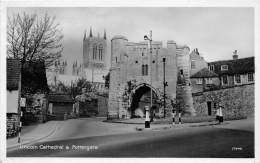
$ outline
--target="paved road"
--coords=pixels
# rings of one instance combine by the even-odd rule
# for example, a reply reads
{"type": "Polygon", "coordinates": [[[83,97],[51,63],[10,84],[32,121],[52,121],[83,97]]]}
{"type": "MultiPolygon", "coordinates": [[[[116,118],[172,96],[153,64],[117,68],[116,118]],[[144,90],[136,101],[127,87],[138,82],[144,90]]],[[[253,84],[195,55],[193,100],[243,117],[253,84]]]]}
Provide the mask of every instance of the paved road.
{"type": "MultiPolygon", "coordinates": [[[[65,137],[59,139],[59,133],[48,140],[30,146],[30,148],[34,147],[34,149],[21,149],[6,153],[8,157],[17,157],[21,156],[25,157],[29,156],[34,157],[46,156],[51,157],[208,157],[239,158],[243,157],[246,158],[250,158],[254,157],[254,132],[252,127],[253,121],[251,120],[247,120],[245,121],[238,121],[227,124],[229,125],[186,128],[180,129],[172,129],[152,131],[129,132],[124,134],[106,135],[82,137],[84,135],[79,134],[80,137],[74,137],[69,134],[69,139],[65,139],[65,137]],[[39,149],[42,148],[52,148],[60,146],[59,147],[64,149],[39,149]],[[70,148],[66,150],[66,146],[70,148]]],[[[77,129],[80,134],[81,127],[77,129]]]]}

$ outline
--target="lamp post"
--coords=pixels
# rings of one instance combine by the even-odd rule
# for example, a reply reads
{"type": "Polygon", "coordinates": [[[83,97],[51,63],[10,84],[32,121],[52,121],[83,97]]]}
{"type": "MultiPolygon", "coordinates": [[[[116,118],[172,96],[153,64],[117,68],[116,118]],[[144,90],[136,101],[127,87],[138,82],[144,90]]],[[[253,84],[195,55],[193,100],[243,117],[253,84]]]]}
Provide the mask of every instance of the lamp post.
{"type": "Polygon", "coordinates": [[[165,80],[165,66],[166,58],[163,58],[163,90],[164,94],[163,92],[164,104],[164,119],[166,116],[166,86],[168,86],[168,84],[165,80]]]}
{"type": "Polygon", "coordinates": [[[144,36],[144,40],[148,40],[149,41],[150,51],[150,80],[151,90],[151,94],[150,97],[151,95],[150,99],[151,101],[150,102],[150,106],[152,109],[152,102],[153,104],[152,100],[153,96],[152,98],[152,31],[150,31],[150,38],[146,35],[144,36]]]}

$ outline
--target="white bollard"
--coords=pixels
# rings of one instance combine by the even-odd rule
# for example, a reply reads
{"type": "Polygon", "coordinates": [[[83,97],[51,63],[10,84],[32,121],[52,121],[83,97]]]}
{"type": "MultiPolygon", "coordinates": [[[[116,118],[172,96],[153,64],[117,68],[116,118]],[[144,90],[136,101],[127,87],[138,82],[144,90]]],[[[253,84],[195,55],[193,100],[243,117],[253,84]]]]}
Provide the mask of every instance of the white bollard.
{"type": "Polygon", "coordinates": [[[150,128],[150,124],[149,111],[149,109],[150,111],[149,106],[145,106],[145,116],[146,114],[145,121],[145,128],[150,128]]]}
{"type": "Polygon", "coordinates": [[[176,124],[175,123],[175,110],[172,110],[172,125],[176,124]]]}
{"type": "Polygon", "coordinates": [[[179,124],[181,124],[181,113],[180,111],[178,115],[179,117],[179,124]]]}
{"type": "Polygon", "coordinates": [[[219,109],[219,123],[222,123],[223,121],[223,115],[222,110],[222,106],[220,106],[219,109]]]}

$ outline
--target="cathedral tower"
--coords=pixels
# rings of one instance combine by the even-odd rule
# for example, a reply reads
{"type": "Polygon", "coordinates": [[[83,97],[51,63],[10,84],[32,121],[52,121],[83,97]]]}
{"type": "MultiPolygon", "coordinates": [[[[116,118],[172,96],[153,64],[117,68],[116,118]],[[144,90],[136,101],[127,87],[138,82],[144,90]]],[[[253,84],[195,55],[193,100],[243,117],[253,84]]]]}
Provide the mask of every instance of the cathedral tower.
{"type": "Polygon", "coordinates": [[[106,74],[106,68],[107,48],[107,42],[106,31],[104,31],[104,37],[94,36],[91,26],[88,37],[86,32],[84,33],[83,42],[83,65],[86,79],[93,82],[104,82],[103,78],[106,74]]]}

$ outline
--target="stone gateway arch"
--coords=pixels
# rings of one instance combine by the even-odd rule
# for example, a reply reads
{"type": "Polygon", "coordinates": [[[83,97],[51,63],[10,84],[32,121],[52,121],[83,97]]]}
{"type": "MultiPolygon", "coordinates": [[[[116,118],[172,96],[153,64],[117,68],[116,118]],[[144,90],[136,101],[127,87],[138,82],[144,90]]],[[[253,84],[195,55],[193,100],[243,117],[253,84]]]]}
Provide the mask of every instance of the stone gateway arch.
{"type": "Polygon", "coordinates": [[[191,93],[190,89],[189,72],[190,63],[189,58],[189,47],[184,45],[183,46],[177,45],[175,41],[167,41],[166,47],[163,47],[162,41],[152,41],[152,56],[150,59],[150,50],[147,42],[129,42],[126,37],[118,35],[113,37],[111,40],[111,57],[110,80],[109,90],[108,113],[108,119],[119,118],[130,118],[134,117],[136,109],[142,109],[143,105],[151,105],[147,102],[150,97],[150,91],[153,90],[153,102],[158,108],[163,99],[163,91],[164,87],[163,78],[163,59],[165,59],[165,79],[168,85],[165,89],[167,103],[169,104],[171,100],[178,100],[185,103],[181,108],[183,113],[189,115],[195,115],[191,93]],[[149,75],[150,69],[152,73],[149,75]],[[151,84],[152,79],[152,86],[151,84]]]}

